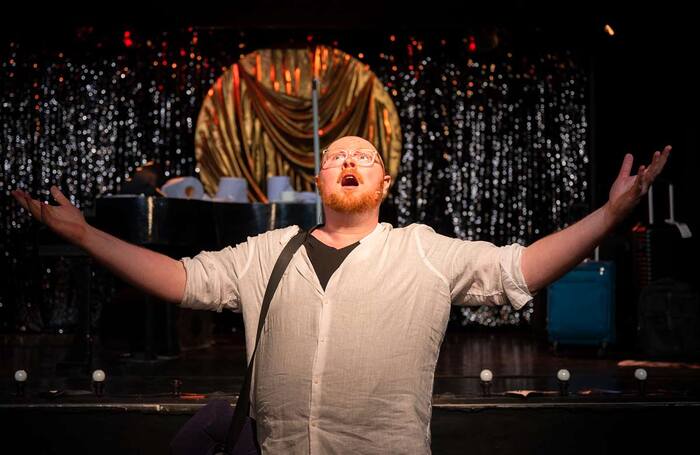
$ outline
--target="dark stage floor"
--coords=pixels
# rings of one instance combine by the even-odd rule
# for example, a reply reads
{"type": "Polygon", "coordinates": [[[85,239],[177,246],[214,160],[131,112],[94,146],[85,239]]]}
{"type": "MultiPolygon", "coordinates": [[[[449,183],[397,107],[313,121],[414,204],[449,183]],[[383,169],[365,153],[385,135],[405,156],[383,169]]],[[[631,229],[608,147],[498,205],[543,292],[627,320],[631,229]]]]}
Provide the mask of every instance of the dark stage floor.
{"type": "MultiPolygon", "coordinates": [[[[442,347],[435,378],[432,429],[433,453],[543,453],[615,453],[625,450],[640,452],[677,447],[694,442],[692,425],[700,416],[700,365],[681,362],[643,364],[649,375],[644,395],[640,395],[634,373],[639,364],[623,362],[646,360],[612,348],[601,358],[594,347],[560,347],[555,355],[547,342],[521,330],[448,331],[442,347]],[[483,396],[478,373],[485,367],[495,374],[490,396],[483,396]],[[571,378],[567,397],[560,396],[556,373],[561,367],[570,370],[571,378]],[[505,392],[530,389],[539,392],[526,397],[505,392]]],[[[234,401],[244,373],[244,351],[242,333],[216,337],[212,346],[182,352],[176,357],[149,363],[123,359],[122,352],[96,347],[95,365],[105,370],[108,377],[104,396],[97,398],[91,391],[90,375],[84,365],[62,363],[71,348],[71,336],[39,335],[5,336],[2,343],[0,369],[0,415],[12,443],[33,440],[32,453],[91,453],[96,441],[111,439],[106,453],[167,453],[167,443],[177,430],[208,398],[221,397],[234,401]],[[13,373],[21,367],[30,374],[25,397],[16,397],[13,373]],[[182,380],[181,396],[172,396],[172,380],[182,380]],[[59,390],[59,395],[50,395],[49,390],[59,390]]]]}
{"type": "MultiPolygon", "coordinates": [[[[655,361],[643,358],[633,352],[617,351],[613,345],[602,357],[594,347],[560,346],[555,354],[547,342],[521,330],[511,329],[478,330],[448,331],[441,349],[435,376],[434,394],[437,401],[447,397],[469,400],[482,400],[479,372],[488,367],[493,373],[492,395],[496,396],[510,390],[559,391],[557,371],[564,367],[571,372],[569,391],[572,396],[610,396],[636,394],[637,386],[633,370],[642,365],[648,371],[647,390],[649,396],[700,397],[700,363],[655,361]],[[629,361],[648,362],[641,365],[629,361]]],[[[123,397],[170,393],[172,379],[182,380],[182,391],[203,394],[217,393],[236,394],[244,371],[244,349],[242,332],[228,336],[217,335],[210,346],[183,351],[171,358],[160,356],[158,361],[148,362],[128,359],[123,351],[101,348],[98,340],[95,348],[94,367],[103,369],[107,373],[106,395],[123,397]]],[[[50,389],[90,389],[90,376],[85,365],[67,361],[73,341],[73,335],[4,335],[0,349],[0,392],[4,403],[14,392],[13,374],[16,369],[25,369],[29,375],[27,393],[29,397],[50,389]]]]}

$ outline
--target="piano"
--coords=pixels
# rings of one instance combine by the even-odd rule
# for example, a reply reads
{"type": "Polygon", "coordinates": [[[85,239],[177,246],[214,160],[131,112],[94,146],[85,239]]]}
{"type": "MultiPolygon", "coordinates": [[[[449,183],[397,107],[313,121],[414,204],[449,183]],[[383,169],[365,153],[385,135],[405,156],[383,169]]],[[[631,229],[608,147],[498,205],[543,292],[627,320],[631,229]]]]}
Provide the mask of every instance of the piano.
{"type": "Polygon", "coordinates": [[[203,250],[216,250],[245,241],[249,237],[275,229],[295,225],[308,229],[316,225],[316,205],[308,203],[237,203],[169,198],[139,195],[115,195],[96,198],[94,225],[125,241],[167,253],[191,255],[203,250]]]}
{"type": "MultiPolygon", "coordinates": [[[[128,242],[165,254],[176,259],[185,256],[193,256],[203,250],[214,251],[243,242],[248,238],[275,229],[295,225],[308,229],[316,225],[316,203],[238,203],[170,198],[141,195],[115,195],[96,198],[94,209],[94,218],[90,221],[94,226],[128,242]]],[[[149,295],[141,294],[144,304],[142,318],[138,314],[133,319],[143,319],[143,341],[138,343],[139,349],[124,359],[151,363],[178,355],[178,337],[189,336],[182,333],[178,335],[175,330],[177,309],[172,304],[158,305],[149,295]]],[[[188,311],[189,317],[204,319],[209,325],[211,315],[192,315],[188,311]]]]}

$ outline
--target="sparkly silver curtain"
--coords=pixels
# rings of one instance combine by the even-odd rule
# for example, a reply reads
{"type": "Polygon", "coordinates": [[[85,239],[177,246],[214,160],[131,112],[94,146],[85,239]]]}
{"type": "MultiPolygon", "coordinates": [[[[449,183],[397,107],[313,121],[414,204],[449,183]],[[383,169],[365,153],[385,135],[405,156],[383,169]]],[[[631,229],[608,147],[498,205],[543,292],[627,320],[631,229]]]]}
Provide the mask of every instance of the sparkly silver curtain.
{"type": "MultiPolygon", "coordinates": [[[[587,111],[587,76],[570,56],[547,53],[539,57],[515,59],[512,54],[492,55],[469,55],[465,53],[437,53],[421,56],[420,43],[414,43],[416,50],[408,53],[415,57],[402,65],[386,65],[391,70],[385,75],[396,94],[401,93],[397,105],[404,135],[404,151],[398,179],[392,197],[398,211],[399,225],[417,222],[429,224],[443,234],[469,240],[487,240],[499,245],[514,243],[526,245],[577,220],[588,210],[589,158],[587,111]]],[[[453,317],[465,325],[472,323],[495,326],[529,321],[534,310],[532,304],[517,312],[508,306],[453,308],[453,317]]]]}
{"type": "MultiPolygon", "coordinates": [[[[14,205],[9,192],[18,186],[47,199],[49,184],[60,184],[74,203],[89,214],[96,195],[117,191],[137,166],[153,158],[161,162],[167,177],[197,174],[193,145],[194,123],[203,95],[224,69],[240,58],[240,53],[267,46],[267,32],[257,35],[228,30],[188,30],[142,36],[134,32],[129,37],[105,35],[78,36],[78,42],[51,49],[28,49],[22,42],[2,43],[0,53],[0,195],[0,330],[61,330],[76,326],[76,300],[70,280],[56,276],[71,269],[62,260],[35,257],[33,222],[14,205]]],[[[503,244],[517,242],[525,244],[566,225],[587,209],[589,179],[586,110],[586,72],[577,66],[575,58],[559,53],[514,56],[500,52],[471,53],[466,47],[447,49],[439,39],[423,42],[407,37],[378,34],[360,49],[355,36],[345,36],[332,44],[369,64],[390,93],[398,109],[403,133],[404,154],[390,200],[398,209],[399,225],[421,221],[448,235],[503,244]]],[[[455,309],[453,315],[459,322],[492,325],[514,324],[530,318],[532,306],[515,313],[508,307],[455,309]]],[[[109,299],[109,280],[96,279],[92,290],[95,301],[109,299]]]]}
{"type": "MultiPolygon", "coordinates": [[[[82,36],[85,30],[79,30],[75,42],[63,48],[38,49],[19,42],[2,43],[0,58],[0,152],[0,192],[3,196],[0,215],[0,330],[61,332],[74,329],[78,323],[83,288],[75,285],[67,275],[82,265],[69,258],[39,257],[36,244],[43,235],[34,222],[14,204],[10,191],[18,186],[47,201],[51,184],[59,185],[72,202],[90,216],[96,195],[120,192],[121,185],[141,165],[152,159],[160,162],[166,178],[182,175],[196,175],[198,171],[193,149],[194,128],[202,97],[231,58],[229,44],[236,50],[242,37],[237,33],[228,37],[224,52],[215,35],[206,33],[201,39],[197,31],[157,34],[125,46],[121,36],[100,35],[82,36]]],[[[102,305],[113,292],[111,276],[96,267],[91,294],[94,314],[92,319],[97,324],[102,305]]]]}
{"type": "MultiPolygon", "coordinates": [[[[487,238],[492,241],[526,243],[568,222],[571,205],[578,205],[587,199],[588,155],[586,109],[582,95],[585,86],[567,73],[552,77],[531,77],[524,80],[507,65],[481,65],[476,62],[462,68],[454,64],[440,65],[426,63],[431,74],[423,73],[420,84],[411,79],[397,88],[406,93],[401,112],[408,140],[395,200],[400,209],[401,224],[411,221],[446,221],[455,236],[466,239],[487,238]],[[425,97],[431,88],[436,93],[447,93],[444,97],[425,97]],[[436,211],[435,200],[440,198],[440,211],[436,211]],[[479,95],[473,91],[476,85],[481,87],[479,95]]],[[[552,67],[551,61],[541,65],[552,67]]]]}

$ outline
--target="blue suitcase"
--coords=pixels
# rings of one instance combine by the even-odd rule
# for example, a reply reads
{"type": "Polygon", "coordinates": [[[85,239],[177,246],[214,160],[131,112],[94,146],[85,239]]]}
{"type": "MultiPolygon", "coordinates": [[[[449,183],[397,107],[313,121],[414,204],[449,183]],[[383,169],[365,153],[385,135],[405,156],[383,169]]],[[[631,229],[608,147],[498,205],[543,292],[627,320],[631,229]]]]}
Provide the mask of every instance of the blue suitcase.
{"type": "Polygon", "coordinates": [[[560,344],[585,345],[599,346],[598,355],[602,355],[608,346],[615,342],[615,269],[613,261],[587,261],[580,264],[547,288],[547,328],[549,341],[552,345],[555,352],[560,344]]]}

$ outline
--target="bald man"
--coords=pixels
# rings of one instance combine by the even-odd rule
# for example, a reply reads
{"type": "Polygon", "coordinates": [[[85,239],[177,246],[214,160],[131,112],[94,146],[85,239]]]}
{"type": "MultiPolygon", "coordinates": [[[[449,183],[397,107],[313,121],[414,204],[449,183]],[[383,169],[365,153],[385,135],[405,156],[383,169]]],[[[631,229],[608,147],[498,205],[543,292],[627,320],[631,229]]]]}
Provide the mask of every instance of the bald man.
{"type": "MultiPolygon", "coordinates": [[[[499,247],[487,242],[459,240],[436,234],[430,227],[417,223],[400,229],[379,221],[379,207],[391,183],[379,153],[369,141],[353,136],[338,139],[323,152],[321,170],[315,179],[322,198],[325,223],[312,229],[304,246],[295,253],[271,303],[258,349],[251,395],[251,414],[257,420],[258,438],[263,454],[316,454],[339,453],[376,454],[430,454],[430,426],[434,370],[448,320],[450,305],[511,305],[518,310],[530,301],[535,293],[582,261],[612,228],[631,212],[664,166],[671,147],[655,153],[650,167],[641,166],[636,176],[631,175],[633,156],[626,154],[606,204],[573,225],[525,247],[517,244],[499,247]]],[[[246,345],[249,359],[254,344],[263,295],[273,267],[285,244],[301,229],[297,226],[266,232],[233,247],[176,260],[120,240],[87,224],[82,215],[55,186],[50,189],[59,206],[44,205],[18,189],[13,194],[21,205],[56,232],[81,247],[123,279],[160,298],[190,308],[242,312],[246,329],[246,345]]]]}

